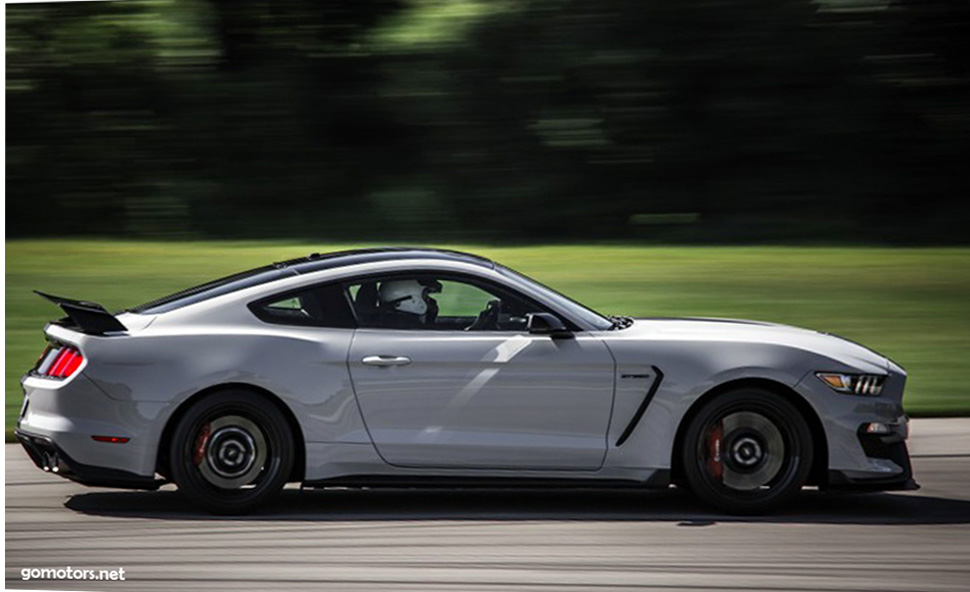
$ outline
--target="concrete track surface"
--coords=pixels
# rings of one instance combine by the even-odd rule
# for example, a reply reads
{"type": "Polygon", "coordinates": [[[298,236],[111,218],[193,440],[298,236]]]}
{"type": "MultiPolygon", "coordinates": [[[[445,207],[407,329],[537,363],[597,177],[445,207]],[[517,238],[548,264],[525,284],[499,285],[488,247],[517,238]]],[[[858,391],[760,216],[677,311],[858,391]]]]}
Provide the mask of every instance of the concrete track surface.
{"type": "Polygon", "coordinates": [[[681,492],[575,491],[286,491],[280,502],[255,516],[217,519],[195,512],[170,486],[151,493],[86,488],[36,470],[16,445],[6,445],[6,586],[12,588],[87,590],[495,590],[823,590],[970,590],[970,419],[914,420],[911,441],[916,477],[924,488],[918,492],[830,496],[807,490],[783,513],[744,519],[714,513],[681,492]],[[80,569],[125,569],[126,581],[21,581],[22,568],[67,568],[80,569]]]}

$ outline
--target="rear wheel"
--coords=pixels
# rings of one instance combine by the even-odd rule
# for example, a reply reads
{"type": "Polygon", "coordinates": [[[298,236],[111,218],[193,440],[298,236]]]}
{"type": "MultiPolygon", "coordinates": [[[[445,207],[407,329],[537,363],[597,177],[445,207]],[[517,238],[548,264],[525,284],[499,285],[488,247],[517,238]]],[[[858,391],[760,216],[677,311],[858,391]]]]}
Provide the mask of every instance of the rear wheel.
{"type": "Polygon", "coordinates": [[[210,395],[192,406],[178,424],[172,438],[169,451],[172,476],[181,491],[195,503],[214,513],[227,514],[245,513],[268,501],[280,492],[290,473],[294,459],[293,440],[285,418],[277,407],[263,397],[249,391],[231,390],[210,395]]]}
{"type": "Polygon", "coordinates": [[[780,505],[801,489],[807,479],[812,463],[812,444],[810,431],[798,410],[781,396],[761,389],[739,389],[718,396],[703,407],[688,427],[681,450],[684,475],[691,490],[704,501],[730,513],[758,513],[780,505]]]}

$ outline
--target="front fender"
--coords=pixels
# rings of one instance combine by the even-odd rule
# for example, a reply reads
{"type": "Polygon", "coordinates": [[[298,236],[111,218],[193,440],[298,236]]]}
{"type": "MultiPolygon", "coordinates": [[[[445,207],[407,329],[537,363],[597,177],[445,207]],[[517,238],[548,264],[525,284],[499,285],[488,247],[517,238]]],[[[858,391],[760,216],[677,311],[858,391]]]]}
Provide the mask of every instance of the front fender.
{"type": "Polygon", "coordinates": [[[613,415],[608,436],[606,466],[625,471],[640,471],[646,469],[670,469],[676,433],[693,405],[707,393],[727,383],[745,379],[759,379],[773,382],[793,390],[808,372],[816,356],[798,349],[769,344],[738,344],[691,342],[638,343],[624,342],[617,344],[607,342],[617,360],[617,385],[613,415]],[[627,440],[618,445],[619,435],[628,428],[649,387],[648,380],[629,378],[643,375],[653,365],[663,373],[662,380],[647,408],[627,440]]]}

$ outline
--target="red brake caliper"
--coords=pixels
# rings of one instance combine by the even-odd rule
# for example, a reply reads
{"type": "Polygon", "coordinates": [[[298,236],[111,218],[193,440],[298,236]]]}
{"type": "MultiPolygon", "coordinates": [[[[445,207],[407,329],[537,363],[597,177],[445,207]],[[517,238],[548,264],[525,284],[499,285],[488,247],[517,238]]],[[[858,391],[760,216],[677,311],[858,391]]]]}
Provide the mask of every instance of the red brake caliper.
{"type": "Polygon", "coordinates": [[[205,458],[205,452],[210,433],[210,424],[207,423],[203,425],[195,442],[193,461],[196,466],[200,466],[205,458]]]}
{"type": "Polygon", "coordinates": [[[708,453],[707,467],[713,477],[718,480],[721,480],[723,476],[723,465],[721,456],[722,427],[720,421],[710,430],[708,444],[709,448],[708,453]]]}

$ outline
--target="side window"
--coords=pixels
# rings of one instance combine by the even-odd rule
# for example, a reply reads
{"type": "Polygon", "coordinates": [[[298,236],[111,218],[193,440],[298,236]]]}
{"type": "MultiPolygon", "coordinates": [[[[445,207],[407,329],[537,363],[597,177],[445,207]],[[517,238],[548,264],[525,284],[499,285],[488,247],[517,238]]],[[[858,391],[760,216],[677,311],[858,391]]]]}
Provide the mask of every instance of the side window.
{"type": "Polygon", "coordinates": [[[380,277],[346,284],[347,295],[353,304],[360,327],[367,328],[453,331],[520,331],[525,329],[527,313],[542,311],[539,307],[520,296],[499,287],[469,279],[421,274],[380,277]]]}
{"type": "Polygon", "coordinates": [[[497,299],[497,297],[475,286],[469,284],[451,280],[440,280],[441,292],[432,296],[436,300],[438,308],[438,319],[447,318],[474,318],[488,306],[489,302],[497,299]]]}
{"type": "Polygon", "coordinates": [[[344,328],[354,328],[356,324],[348,301],[339,284],[315,287],[296,292],[290,292],[251,303],[249,307],[256,316],[265,322],[274,324],[344,328]]]}

